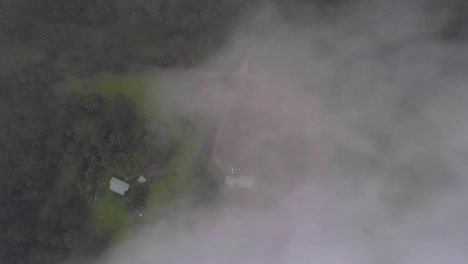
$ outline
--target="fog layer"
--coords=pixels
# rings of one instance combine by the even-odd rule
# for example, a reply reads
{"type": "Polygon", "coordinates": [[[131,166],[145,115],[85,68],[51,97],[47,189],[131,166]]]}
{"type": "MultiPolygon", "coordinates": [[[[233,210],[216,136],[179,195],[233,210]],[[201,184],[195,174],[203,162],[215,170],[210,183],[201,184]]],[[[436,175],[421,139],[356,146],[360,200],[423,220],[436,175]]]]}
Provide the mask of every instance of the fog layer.
{"type": "MultiPolygon", "coordinates": [[[[99,263],[156,263],[160,264],[179,263],[209,264],[222,263],[291,264],[314,263],[465,263],[468,256],[468,205],[468,186],[466,172],[468,156],[468,104],[468,83],[465,78],[468,67],[465,43],[445,41],[440,35],[450,16],[450,12],[418,1],[363,1],[339,9],[328,18],[311,19],[305,23],[294,24],[283,20],[274,8],[266,7],[241,25],[228,45],[201,69],[226,68],[248,62],[248,74],[258,76],[229,89],[238,89],[216,99],[237,103],[240,116],[254,121],[244,123],[252,133],[238,135],[237,140],[250,147],[241,156],[256,151],[254,157],[264,157],[267,161],[254,163],[256,176],[255,186],[242,204],[231,203],[197,211],[184,211],[137,232],[102,258],[99,263]],[[271,203],[256,202],[263,199],[271,200],[271,203]],[[242,99],[235,100],[228,96],[236,96],[242,99]]],[[[191,100],[206,100],[200,96],[191,100]]]]}

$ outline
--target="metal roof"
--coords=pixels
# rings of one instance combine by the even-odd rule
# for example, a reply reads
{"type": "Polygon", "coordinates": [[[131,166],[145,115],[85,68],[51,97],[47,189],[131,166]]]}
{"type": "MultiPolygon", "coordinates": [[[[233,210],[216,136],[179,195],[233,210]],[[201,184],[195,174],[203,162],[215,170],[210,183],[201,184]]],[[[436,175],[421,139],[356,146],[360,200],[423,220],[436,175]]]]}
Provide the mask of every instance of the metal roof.
{"type": "Polygon", "coordinates": [[[112,177],[110,181],[110,190],[111,190],[121,195],[124,195],[127,190],[129,189],[130,185],[116,178],[112,177]]]}
{"type": "Polygon", "coordinates": [[[236,186],[244,188],[248,188],[248,189],[252,188],[254,181],[254,179],[249,177],[244,176],[236,177],[230,176],[226,176],[225,179],[225,183],[228,187],[232,187],[236,186]]]}

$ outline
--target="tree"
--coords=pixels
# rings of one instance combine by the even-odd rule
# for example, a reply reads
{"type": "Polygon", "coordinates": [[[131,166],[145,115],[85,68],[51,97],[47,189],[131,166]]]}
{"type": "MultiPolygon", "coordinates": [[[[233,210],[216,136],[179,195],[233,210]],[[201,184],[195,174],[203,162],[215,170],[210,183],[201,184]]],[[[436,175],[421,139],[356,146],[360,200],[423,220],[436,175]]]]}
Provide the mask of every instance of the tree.
{"type": "Polygon", "coordinates": [[[128,204],[130,208],[135,208],[139,209],[144,207],[146,202],[146,199],[149,193],[149,185],[145,183],[136,183],[130,188],[129,195],[130,199],[128,204]]]}
{"type": "Polygon", "coordinates": [[[82,109],[84,99],[83,96],[74,94],[72,94],[68,96],[66,100],[66,106],[68,110],[73,116],[74,117],[78,117],[83,115],[84,113],[83,107],[82,109]]]}
{"type": "Polygon", "coordinates": [[[36,1],[24,0],[17,0],[15,1],[4,1],[0,2],[0,35],[3,33],[8,36],[15,37],[19,37],[23,38],[31,35],[35,28],[34,22],[38,15],[35,11],[37,7],[36,1]]]}
{"type": "Polygon", "coordinates": [[[83,225],[89,213],[89,209],[86,201],[81,198],[80,196],[75,199],[66,201],[62,207],[60,214],[61,224],[64,228],[68,229],[73,228],[77,228],[83,225]]]}
{"type": "Polygon", "coordinates": [[[129,129],[133,125],[137,118],[135,111],[135,106],[133,102],[125,96],[119,95],[114,98],[111,103],[110,110],[110,114],[107,120],[113,131],[125,131],[129,129]]]}
{"type": "Polygon", "coordinates": [[[81,15],[80,19],[83,23],[87,24],[96,25],[104,25],[109,23],[115,20],[117,15],[114,7],[112,1],[108,0],[98,0],[93,4],[86,7],[81,15]]]}
{"type": "Polygon", "coordinates": [[[90,93],[92,94],[88,94],[83,98],[82,103],[82,108],[87,114],[91,115],[95,115],[102,112],[103,104],[103,96],[97,93],[90,93]]]}
{"type": "Polygon", "coordinates": [[[42,263],[55,264],[62,263],[64,262],[67,255],[67,250],[63,249],[52,248],[45,245],[39,244],[35,243],[37,244],[32,245],[29,251],[29,259],[28,263],[42,263]]]}
{"type": "Polygon", "coordinates": [[[88,232],[83,229],[68,229],[64,234],[63,238],[65,247],[72,250],[93,254],[102,250],[103,244],[101,239],[94,235],[88,232]]]}

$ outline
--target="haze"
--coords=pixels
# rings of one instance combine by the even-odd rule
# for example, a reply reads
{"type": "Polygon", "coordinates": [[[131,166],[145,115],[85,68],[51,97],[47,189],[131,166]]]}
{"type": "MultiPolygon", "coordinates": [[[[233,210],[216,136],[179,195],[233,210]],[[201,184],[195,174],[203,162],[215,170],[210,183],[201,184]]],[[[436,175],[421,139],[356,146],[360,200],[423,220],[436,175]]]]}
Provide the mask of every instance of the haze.
{"type": "MultiPolygon", "coordinates": [[[[251,133],[233,134],[243,147],[239,158],[266,157],[268,162],[254,162],[249,169],[261,176],[253,190],[240,201],[228,196],[217,204],[205,209],[175,211],[158,222],[141,227],[97,262],[114,264],[141,263],[171,264],[176,263],[212,264],[219,263],[293,264],[310,263],[465,263],[468,256],[466,249],[468,226],[466,161],[468,157],[467,80],[467,49],[465,43],[444,40],[440,34],[450,17],[450,12],[420,1],[363,1],[342,7],[326,18],[317,16],[301,23],[291,23],[285,20],[268,5],[246,17],[227,45],[199,69],[238,71],[243,62],[248,64],[246,72],[257,77],[226,88],[216,99],[225,102],[211,108],[221,120],[227,116],[219,112],[235,102],[238,116],[251,133]]],[[[203,105],[210,105],[214,101],[201,96],[189,98],[203,105]]]]}

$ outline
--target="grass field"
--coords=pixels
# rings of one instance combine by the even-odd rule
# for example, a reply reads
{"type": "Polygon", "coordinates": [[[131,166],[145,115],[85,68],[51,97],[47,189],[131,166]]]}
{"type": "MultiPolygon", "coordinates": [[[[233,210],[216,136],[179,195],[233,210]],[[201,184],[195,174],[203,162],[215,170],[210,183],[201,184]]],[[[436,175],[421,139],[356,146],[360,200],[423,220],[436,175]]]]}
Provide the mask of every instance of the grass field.
{"type": "Polygon", "coordinates": [[[190,189],[193,172],[193,163],[191,163],[160,176],[151,182],[150,190],[150,194],[147,199],[147,209],[145,210],[145,214],[150,222],[153,218],[157,217],[174,202],[190,189]]]}
{"type": "Polygon", "coordinates": [[[85,94],[91,92],[101,93],[107,102],[116,96],[121,95],[125,96],[134,101],[139,115],[145,119],[159,118],[169,122],[172,118],[172,113],[175,97],[182,87],[176,80],[177,76],[170,74],[163,73],[153,74],[145,72],[134,71],[119,74],[107,72],[101,73],[91,77],[78,79],[70,76],[63,82],[58,84],[55,89],[58,94],[64,97],[72,93],[79,94],[85,94]]]}
{"type": "Polygon", "coordinates": [[[111,235],[112,240],[117,240],[124,235],[131,224],[133,217],[133,213],[129,211],[126,204],[127,200],[127,196],[121,196],[113,192],[108,188],[111,177],[116,177],[123,180],[128,175],[125,169],[115,167],[111,167],[106,170],[100,182],[102,188],[103,194],[101,197],[91,204],[91,216],[89,224],[92,231],[102,236],[106,236],[111,235]]]}
{"type": "Polygon", "coordinates": [[[148,96],[149,92],[149,78],[145,74],[134,72],[130,72],[122,74],[108,73],[101,73],[91,77],[78,79],[78,78],[69,77],[63,82],[57,85],[56,88],[57,93],[65,97],[67,95],[72,93],[79,94],[83,94],[91,92],[96,92],[102,94],[104,98],[107,102],[114,97],[118,95],[123,95],[133,100],[135,103],[138,113],[144,116],[152,112],[150,108],[151,100],[148,96]]]}
{"type": "MultiPolygon", "coordinates": [[[[182,146],[169,162],[167,166],[174,166],[174,170],[165,174],[159,176],[152,180],[150,187],[150,194],[147,200],[146,213],[148,222],[156,218],[157,218],[169,208],[179,199],[185,197],[193,191],[194,175],[195,167],[198,161],[196,156],[202,140],[202,135],[196,133],[196,134],[186,137],[184,139],[182,146]]],[[[209,175],[215,175],[214,173],[209,175]]]]}

